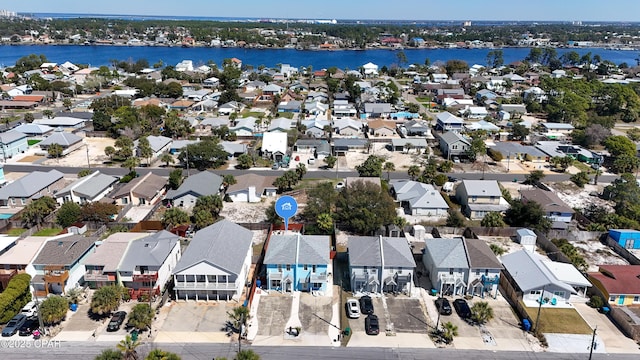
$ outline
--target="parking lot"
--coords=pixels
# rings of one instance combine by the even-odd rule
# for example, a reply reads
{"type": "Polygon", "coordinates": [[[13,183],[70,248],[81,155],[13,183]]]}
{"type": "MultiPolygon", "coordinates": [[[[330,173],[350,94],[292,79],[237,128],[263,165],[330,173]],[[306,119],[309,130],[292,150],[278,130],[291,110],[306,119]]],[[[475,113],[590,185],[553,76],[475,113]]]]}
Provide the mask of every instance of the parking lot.
{"type": "MultiPolygon", "coordinates": [[[[382,301],[379,297],[372,297],[372,301],[374,309],[374,314],[378,316],[379,324],[380,334],[384,334],[387,324],[386,320],[383,306],[382,301]]],[[[365,334],[365,318],[368,316],[365,314],[361,314],[360,318],[356,319],[349,319],[349,326],[354,334],[359,333],[365,334]]],[[[344,304],[341,305],[344,307],[344,304]]]]}

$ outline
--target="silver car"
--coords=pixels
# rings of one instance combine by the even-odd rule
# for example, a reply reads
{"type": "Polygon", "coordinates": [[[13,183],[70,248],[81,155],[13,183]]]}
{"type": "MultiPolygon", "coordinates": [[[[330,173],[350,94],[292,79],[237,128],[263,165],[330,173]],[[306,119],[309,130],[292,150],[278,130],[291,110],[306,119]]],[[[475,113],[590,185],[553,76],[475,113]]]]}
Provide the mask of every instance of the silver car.
{"type": "Polygon", "coordinates": [[[347,316],[350,318],[355,319],[359,318],[361,313],[359,305],[358,300],[354,299],[348,299],[346,303],[346,308],[347,316]]]}

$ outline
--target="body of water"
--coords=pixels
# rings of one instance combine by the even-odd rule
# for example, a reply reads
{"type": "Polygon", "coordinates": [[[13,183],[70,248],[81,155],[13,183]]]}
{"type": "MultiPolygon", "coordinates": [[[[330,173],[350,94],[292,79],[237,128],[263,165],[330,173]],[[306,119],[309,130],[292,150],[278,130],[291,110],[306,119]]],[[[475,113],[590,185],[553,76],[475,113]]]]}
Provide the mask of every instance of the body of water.
{"type": "MultiPolygon", "coordinates": [[[[341,69],[356,69],[369,62],[382,66],[389,66],[398,63],[397,50],[371,50],[305,51],[288,49],[201,48],[126,46],[38,45],[1,45],[0,50],[0,65],[12,67],[19,58],[31,54],[44,55],[52,62],[62,63],[66,61],[93,66],[110,65],[113,60],[131,60],[146,59],[151,65],[161,60],[166,65],[175,65],[183,60],[192,60],[194,65],[203,64],[211,61],[220,65],[224,59],[236,57],[248,65],[273,67],[279,64],[289,64],[296,67],[312,65],[315,70],[335,66],[341,69]]],[[[427,58],[433,63],[439,61],[445,62],[452,59],[465,60],[469,65],[478,64],[485,65],[487,54],[492,49],[404,49],[409,64],[414,63],[423,64],[427,58]]],[[[625,62],[634,67],[639,54],[635,51],[613,50],[598,48],[580,49],[557,49],[558,55],[574,50],[581,55],[591,52],[592,56],[598,54],[603,59],[618,64],[625,62]]],[[[527,48],[503,48],[503,55],[506,64],[524,59],[531,50],[527,48]]]]}

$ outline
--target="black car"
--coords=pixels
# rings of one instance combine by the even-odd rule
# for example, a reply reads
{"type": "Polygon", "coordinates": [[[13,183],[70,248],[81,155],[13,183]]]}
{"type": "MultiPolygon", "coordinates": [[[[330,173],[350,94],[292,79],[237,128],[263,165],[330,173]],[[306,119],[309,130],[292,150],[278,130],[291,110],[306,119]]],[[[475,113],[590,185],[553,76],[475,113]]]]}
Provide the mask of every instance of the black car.
{"type": "Polygon", "coordinates": [[[372,314],[365,318],[365,330],[367,335],[378,335],[379,333],[379,321],[377,316],[372,314]]]}
{"type": "Polygon", "coordinates": [[[27,318],[26,316],[22,314],[18,314],[13,317],[7,324],[1,333],[2,337],[10,337],[16,334],[17,333],[19,328],[23,325],[27,318]]]}
{"type": "Polygon", "coordinates": [[[39,322],[37,317],[29,317],[20,328],[18,332],[19,336],[31,336],[34,330],[38,329],[39,327],[39,322]]]}
{"type": "Polygon", "coordinates": [[[435,302],[436,307],[438,311],[441,315],[450,315],[452,314],[452,310],[451,306],[449,302],[446,298],[438,298],[435,302]]]}
{"type": "Polygon", "coordinates": [[[366,296],[362,296],[359,300],[360,304],[360,309],[362,314],[369,314],[369,315],[374,313],[374,307],[372,302],[372,298],[370,296],[364,295],[366,296]]]}
{"type": "Polygon", "coordinates": [[[119,311],[115,313],[114,313],[107,327],[107,331],[110,332],[117,331],[125,320],[127,313],[123,311],[119,311]]]}
{"type": "Polygon", "coordinates": [[[463,299],[457,299],[453,301],[453,306],[459,316],[463,319],[467,319],[471,317],[471,311],[469,306],[467,302],[463,299]]]}

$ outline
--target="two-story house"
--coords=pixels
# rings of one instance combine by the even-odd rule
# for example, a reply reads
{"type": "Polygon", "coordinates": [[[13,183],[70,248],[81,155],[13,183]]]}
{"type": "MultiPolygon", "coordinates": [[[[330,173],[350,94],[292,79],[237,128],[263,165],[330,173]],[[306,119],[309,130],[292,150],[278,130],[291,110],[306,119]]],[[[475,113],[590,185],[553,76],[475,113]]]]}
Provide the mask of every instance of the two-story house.
{"type": "Polygon", "coordinates": [[[502,193],[496,180],[463,180],[461,184],[456,189],[456,197],[462,206],[463,213],[471,219],[482,219],[487,214],[491,212],[505,212],[509,207],[508,202],[502,197],[502,193]]]}
{"type": "Polygon", "coordinates": [[[253,233],[249,230],[228,220],[222,220],[214,224],[197,231],[176,267],[173,274],[175,298],[182,300],[203,300],[210,301],[240,299],[247,282],[247,278],[251,267],[253,233]]]}
{"type": "Polygon", "coordinates": [[[98,201],[105,197],[108,193],[112,191],[114,185],[118,180],[116,177],[100,173],[100,171],[95,171],[94,173],[80,178],[59,191],[55,195],[56,201],[60,204],[67,202],[73,202],[81,204],[98,201]]]}
{"type": "Polygon", "coordinates": [[[153,205],[162,199],[167,181],[165,178],[159,176],[150,172],[143,176],[136,178],[113,192],[110,197],[113,198],[116,204],[126,206],[132,203],[134,206],[141,205],[153,205]]]}
{"type": "Polygon", "coordinates": [[[444,157],[450,160],[452,156],[456,156],[465,155],[471,148],[471,142],[466,138],[462,135],[457,132],[449,131],[439,136],[439,146],[441,150],[444,157]]]}
{"type": "Polygon", "coordinates": [[[6,159],[12,158],[14,156],[24,152],[28,149],[27,135],[21,132],[12,130],[6,132],[0,133],[0,151],[2,152],[1,156],[2,160],[6,162],[6,159]]]}
{"type": "Polygon", "coordinates": [[[56,191],[64,187],[63,173],[57,170],[51,170],[47,172],[34,171],[0,188],[0,206],[12,207],[23,207],[27,205],[34,199],[44,196],[53,196],[56,191]]]}
{"type": "Polygon", "coordinates": [[[330,259],[330,237],[321,235],[303,235],[299,233],[293,233],[284,235],[274,235],[270,237],[264,260],[267,276],[267,286],[269,290],[275,290],[284,292],[301,291],[316,291],[325,292],[332,282],[332,265],[330,259]]]}
{"type": "Polygon", "coordinates": [[[126,253],[118,267],[118,276],[123,286],[127,288],[132,299],[152,295],[159,295],[162,289],[170,278],[172,273],[176,267],[181,255],[180,241],[178,236],[163,230],[143,238],[131,241],[128,246],[126,253]]]}
{"type": "Polygon", "coordinates": [[[566,223],[571,222],[575,211],[560,199],[555,193],[537,188],[534,188],[530,190],[521,190],[520,194],[524,203],[531,201],[538,203],[542,208],[547,218],[553,222],[566,223]]]}
{"type": "Polygon", "coordinates": [[[389,292],[404,292],[410,294],[413,288],[413,275],[416,265],[406,238],[402,237],[374,237],[352,236],[348,240],[349,264],[352,292],[370,292],[374,293],[389,292]]]}
{"type": "Polygon", "coordinates": [[[451,131],[458,132],[463,130],[464,120],[446,111],[437,114],[436,120],[436,130],[445,131],[451,131]]]}
{"type": "Polygon", "coordinates": [[[467,286],[466,280],[469,268],[462,238],[447,239],[437,238],[435,239],[426,239],[423,257],[423,262],[431,282],[433,288],[438,290],[440,294],[449,295],[462,295],[466,292],[467,286]]]}

